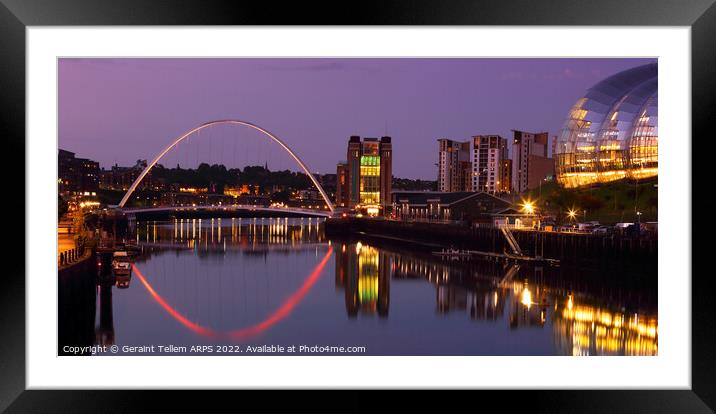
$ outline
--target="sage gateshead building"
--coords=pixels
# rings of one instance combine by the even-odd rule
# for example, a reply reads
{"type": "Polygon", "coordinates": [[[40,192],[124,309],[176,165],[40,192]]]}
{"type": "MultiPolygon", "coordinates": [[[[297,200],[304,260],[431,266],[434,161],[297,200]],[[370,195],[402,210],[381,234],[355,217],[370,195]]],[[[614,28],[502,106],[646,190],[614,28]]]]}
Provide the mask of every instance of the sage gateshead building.
{"type": "Polygon", "coordinates": [[[623,71],[605,79],[591,87],[584,97],[580,98],[570,111],[556,145],[556,177],[559,183],[566,187],[576,187],[628,178],[635,179],[651,177],[658,175],[658,70],[656,62],[623,71]]]}

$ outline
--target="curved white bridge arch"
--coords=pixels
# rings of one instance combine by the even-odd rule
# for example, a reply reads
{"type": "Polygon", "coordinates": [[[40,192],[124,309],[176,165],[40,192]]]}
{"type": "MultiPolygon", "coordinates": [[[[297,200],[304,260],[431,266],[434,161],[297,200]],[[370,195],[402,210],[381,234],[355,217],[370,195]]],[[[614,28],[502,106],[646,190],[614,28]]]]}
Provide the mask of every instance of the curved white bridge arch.
{"type": "Polygon", "coordinates": [[[246,126],[262,133],[270,138],[285,150],[297,163],[309,178],[318,190],[332,214],[334,211],[334,207],[325,191],[304,163],[283,141],[273,134],[266,130],[256,125],[249,122],[237,120],[218,120],[205,123],[187,132],[176,139],[159,153],[146,167],[132,184],[118,205],[119,208],[123,208],[141,181],[156,163],[167,153],[179,143],[194,133],[206,128],[216,125],[223,124],[229,124],[246,126]]]}

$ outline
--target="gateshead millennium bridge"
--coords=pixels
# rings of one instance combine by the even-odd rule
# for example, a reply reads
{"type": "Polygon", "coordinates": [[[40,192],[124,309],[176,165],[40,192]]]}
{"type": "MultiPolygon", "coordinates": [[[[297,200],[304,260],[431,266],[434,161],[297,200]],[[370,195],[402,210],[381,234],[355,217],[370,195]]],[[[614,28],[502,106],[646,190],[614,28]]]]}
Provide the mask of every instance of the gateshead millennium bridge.
{"type": "MultiPolygon", "coordinates": [[[[133,209],[125,208],[126,204],[134,192],[141,182],[150,171],[161,159],[181,142],[193,134],[207,128],[218,125],[234,125],[247,127],[260,132],[264,136],[269,138],[287,152],[308,177],[319,192],[326,204],[329,211],[313,210],[308,209],[276,207],[264,208],[273,211],[283,211],[293,213],[322,216],[330,216],[334,213],[335,209],[326,192],[298,155],[283,142],[280,138],[263,128],[249,122],[238,120],[217,120],[204,123],[194,128],[175,139],[171,143],[155,156],[153,160],[148,164],[135,180],[119,203],[118,208],[130,212],[137,212],[146,210],[150,210],[154,212],[168,210],[175,210],[182,207],[172,206],[163,206],[146,209],[133,209]]],[[[237,209],[250,209],[254,210],[261,207],[253,206],[232,205],[234,206],[224,206],[224,208],[237,209]]],[[[217,206],[199,206],[190,207],[195,210],[213,209],[217,206]]]]}

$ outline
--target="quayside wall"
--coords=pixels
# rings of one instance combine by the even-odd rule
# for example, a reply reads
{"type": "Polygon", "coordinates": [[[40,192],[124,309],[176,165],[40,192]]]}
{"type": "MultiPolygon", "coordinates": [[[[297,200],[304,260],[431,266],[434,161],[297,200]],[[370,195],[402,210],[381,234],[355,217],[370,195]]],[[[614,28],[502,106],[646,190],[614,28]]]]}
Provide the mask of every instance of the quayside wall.
{"type": "MultiPolygon", "coordinates": [[[[631,237],[615,235],[602,235],[554,232],[541,232],[522,230],[511,230],[524,253],[532,256],[539,255],[546,258],[557,259],[565,263],[597,263],[601,266],[607,264],[622,267],[647,265],[656,268],[657,262],[657,239],[653,237],[631,237]]],[[[396,241],[402,240],[426,244],[438,249],[444,248],[467,249],[502,253],[511,249],[500,229],[493,227],[482,227],[472,228],[467,226],[437,223],[413,222],[358,218],[336,218],[325,221],[325,229],[327,237],[354,236],[364,236],[396,241]]]]}

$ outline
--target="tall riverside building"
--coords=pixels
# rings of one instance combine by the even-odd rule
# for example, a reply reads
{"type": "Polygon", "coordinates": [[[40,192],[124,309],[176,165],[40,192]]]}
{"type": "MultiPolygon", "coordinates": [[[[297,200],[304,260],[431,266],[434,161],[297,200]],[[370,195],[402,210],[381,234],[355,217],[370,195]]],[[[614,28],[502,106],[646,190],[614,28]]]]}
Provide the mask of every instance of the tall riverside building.
{"type": "Polygon", "coordinates": [[[83,158],[76,158],[75,153],[65,150],[59,149],[58,154],[58,192],[81,195],[88,193],[96,192],[99,188],[100,171],[98,162],[83,158]]]}
{"type": "Polygon", "coordinates": [[[438,171],[438,191],[443,192],[449,192],[470,191],[472,186],[471,175],[470,150],[470,141],[460,142],[444,138],[438,140],[439,148],[438,171]]]}
{"type": "Polygon", "coordinates": [[[391,137],[387,136],[383,136],[380,140],[380,146],[379,144],[380,154],[380,201],[383,211],[385,211],[386,207],[391,205],[392,181],[392,146],[391,137]]]}
{"type": "Polygon", "coordinates": [[[335,206],[340,207],[347,207],[349,204],[349,200],[348,185],[349,181],[348,174],[348,166],[347,162],[341,162],[337,164],[336,181],[335,206]]]}
{"type": "Polygon", "coordinates": [[[513,130],[512,157],[512,186],[514,192],[519,193],[535,187],[546,177],[554,174],[554,165],[553,160],[548,157],[549,143],[549,137],[547,132],[531,133],[517,130],[513,130]]]}
{"type": "Polygon", "coordinates": [[[389,205],[392,188],[392,148],[391,137],[385,136],[381,138],[363,138],[356,136],[351,136],[348,143],[347,160],[346,164],[339,164],[337,168],[338,177],[337,190],[337,204],[341,204],[338,195],[346,202],[345,206],[358,209],[372,215],[378,214],[389,205]],[[342,185],[341,174],[345,176],[345,184],[342,185]]]}
{"type": "Polygon", "coordinates": [[[472,164],[472,190],[486,192],[492,194],[503,192],[509,192],[509,176],[505,175],[504,167],[508,159],[507,140],[498,135],[478,135],[472,137],[473,141],[472,164]]]}
{"type": "Polygon", "coordinates": [[[498,184],[498,192],[505,193],[512,193],[512,159],[506,158],[501,161],[501,180],[498,184]]]}

